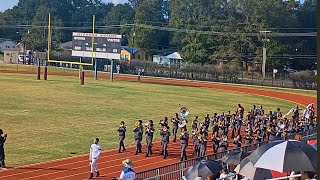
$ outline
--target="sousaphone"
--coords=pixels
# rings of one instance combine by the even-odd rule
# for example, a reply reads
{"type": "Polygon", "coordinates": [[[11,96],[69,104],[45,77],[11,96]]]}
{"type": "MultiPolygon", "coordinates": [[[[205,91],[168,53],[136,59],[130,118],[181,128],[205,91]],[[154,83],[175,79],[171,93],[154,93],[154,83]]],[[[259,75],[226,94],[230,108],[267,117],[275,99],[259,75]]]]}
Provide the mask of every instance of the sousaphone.
{"type": "MultiPolygon", "coordinates": [[[[189,115],[189,111],[186,107],[182,107],[181,109],[180,107],[179,113],[180,111],[180,116],[184,118],[188,116],[189,115]]],[[[183,119],[179,122],[178,126],[181,128],[187,125],[185,124],[187,123],[185,119],[183,119]]]]}
{"type": "Polygon", "coordinates": [[[187,117],[189,115],[189,111],[186,107],[182,107],[181,109],[180,107],[179,113],[180,111],[180,116],[183,117],[187,117]]]}

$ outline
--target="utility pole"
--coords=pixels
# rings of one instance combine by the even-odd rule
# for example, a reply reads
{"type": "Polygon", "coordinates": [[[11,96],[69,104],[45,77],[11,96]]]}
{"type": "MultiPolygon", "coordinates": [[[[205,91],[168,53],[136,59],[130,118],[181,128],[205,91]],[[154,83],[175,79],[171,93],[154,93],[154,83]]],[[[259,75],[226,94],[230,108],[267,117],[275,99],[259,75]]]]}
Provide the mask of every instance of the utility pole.
{"type": "Polygon", "coordinates": [[[262,39],[263,45],[263,55],[262,70],[263,80],[265,79],[266,69],[266,65],[267,55],[266,46],[267,42],[270,42],[270,39],[267,39],[267,33],[269,33],[272,31],[260,31],[260,33],[264,33],[264,39],[262,39]]]}

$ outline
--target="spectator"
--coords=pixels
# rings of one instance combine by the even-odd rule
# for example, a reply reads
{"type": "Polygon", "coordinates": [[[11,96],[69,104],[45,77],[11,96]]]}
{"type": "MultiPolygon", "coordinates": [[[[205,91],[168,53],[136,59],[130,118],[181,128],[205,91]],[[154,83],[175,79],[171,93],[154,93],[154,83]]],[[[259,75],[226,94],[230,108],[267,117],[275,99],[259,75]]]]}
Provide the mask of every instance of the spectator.
{"type": "Polygon", "coordinates": [[[0,129],[0,169],[2,168],[6,168],[5,163],[5,156],[4,147],[4,143],[5,143],[7,138],[7,134],[4,134],[2,129],[0,129]]]}
{"type": "Polygon", "coordinates": [[[120,72],[120,65],[116,65],[117,74],[121,73],[120,72]]]}
{"type": "Polygon", "coordinates": [[[212,174],[209,174],[206,179],[207,180],[216,180],[217,178],[216,179],[216,175],[212,174]]]}
{"type": "Polygon", "coordinates": [[[235,175],[233,173],[229,172],[227,168],[223,168],[225,169],[221,170],[221,173],[219,179],[229,180],[228,179],[230,178],[228,177],[232,177],[235,175]]]}
{"type": "Polygon", "coordinates": [[[314,178],[315,174],[314,172],[306,171],[305,172],[301,172],[301,179],[304,180],[317,180],[314,178]]]}
{"type": "Polygon", "coordinates": [[[122,161],[123,166],[124,164],[125,169],[123,170],[122,171],[120,175],[119,180],[135,180],[135,171],[131,168],[133,168],[133,164],[131,160],[129,159],[125,159],[127,160],[122,161]]]}

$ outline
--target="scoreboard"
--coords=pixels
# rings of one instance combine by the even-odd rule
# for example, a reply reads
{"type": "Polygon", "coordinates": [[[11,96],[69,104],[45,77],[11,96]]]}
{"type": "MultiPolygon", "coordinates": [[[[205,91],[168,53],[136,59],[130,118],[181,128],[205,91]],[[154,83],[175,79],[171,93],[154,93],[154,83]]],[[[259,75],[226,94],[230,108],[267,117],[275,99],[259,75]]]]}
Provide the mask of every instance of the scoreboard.
{"type": "MultiPolygon", "coordinates": [[[[121,47],[121,40],[122,36],[121,35],[111,34],[94,34],[94,43],[93,56],[94,58],[113,59],[120,59],[121,47]]],[[[73,32],[72,49],[72,56],[81,57],[92,57],[92,33],[87,33],[73,32]]]]}

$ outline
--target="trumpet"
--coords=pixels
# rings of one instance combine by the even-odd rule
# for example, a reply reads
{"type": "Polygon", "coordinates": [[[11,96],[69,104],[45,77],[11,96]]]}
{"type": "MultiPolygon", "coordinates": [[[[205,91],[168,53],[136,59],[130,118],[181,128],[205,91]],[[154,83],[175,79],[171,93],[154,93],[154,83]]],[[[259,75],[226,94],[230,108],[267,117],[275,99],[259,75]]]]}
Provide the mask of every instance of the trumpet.
{"type": "Polygon", "coordinates": [[[136,121],[135,123],[135,127],[140,127],[140,121],[136,121]]]}

